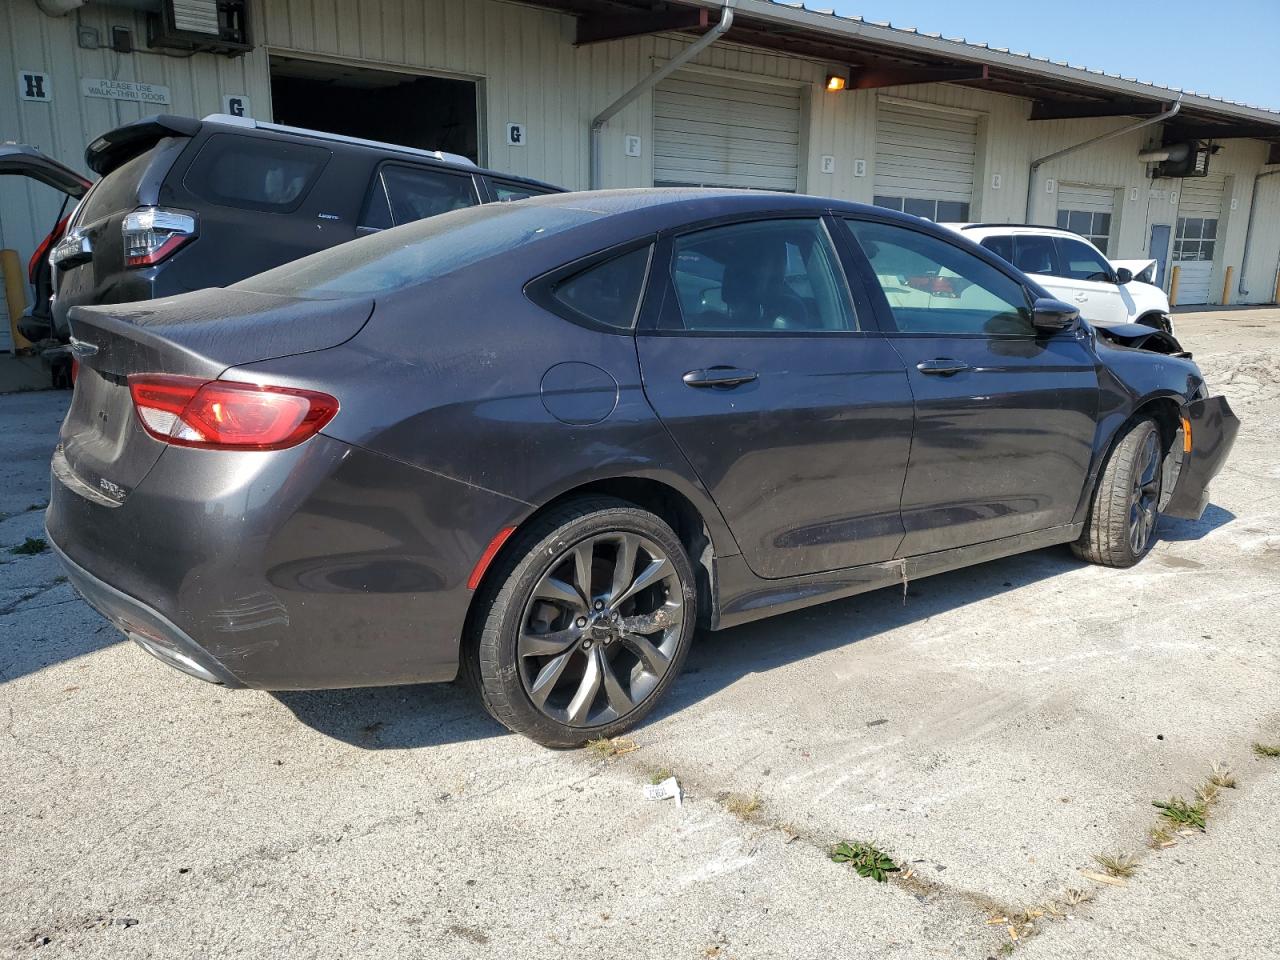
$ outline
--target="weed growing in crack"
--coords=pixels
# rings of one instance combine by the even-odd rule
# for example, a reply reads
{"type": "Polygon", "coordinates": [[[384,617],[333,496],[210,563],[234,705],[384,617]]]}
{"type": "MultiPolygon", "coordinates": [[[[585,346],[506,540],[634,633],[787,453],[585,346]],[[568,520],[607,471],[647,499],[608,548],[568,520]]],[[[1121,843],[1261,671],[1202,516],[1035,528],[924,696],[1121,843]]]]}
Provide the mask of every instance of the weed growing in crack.
{"type": "Polygon", "coordinates": [[[1165,819],[1172,825],[1179,828],[1193,828],[1202,830],[1206,828],[1207,805],[1203,802],[1189,803],[1183,798],[1179,796],[1175,796],[1166,801],[1153,801],[1153,806],[1160,810],[1159,816],[1165,819]]]}
{"type": "Polygon", "coordinates": [[[1136,872],[1138,865],[1136,858],[1130,853],[1104,853],[1094,855],[1093,860],[1110,876],[1118,878],[1129,878],[1136,872]]]}
{"type": "Polygon", "coordinates": [[[1270,744],[1264,744],[1260,742],[1253,742],[1252,749],[1255,755],[1264,758],[1280,758],[1280,745],[1270,744]]]}
{"type": "Polygon", "coordinates": [[[899,872],[901,868],[885,853],[872,845],[863,843],[843,841],[834,846],[829,856],[831,860],[837,863],[849,863],[861,877],[873,879],[881,883],[887,882],[889,873],[899,872]]]}

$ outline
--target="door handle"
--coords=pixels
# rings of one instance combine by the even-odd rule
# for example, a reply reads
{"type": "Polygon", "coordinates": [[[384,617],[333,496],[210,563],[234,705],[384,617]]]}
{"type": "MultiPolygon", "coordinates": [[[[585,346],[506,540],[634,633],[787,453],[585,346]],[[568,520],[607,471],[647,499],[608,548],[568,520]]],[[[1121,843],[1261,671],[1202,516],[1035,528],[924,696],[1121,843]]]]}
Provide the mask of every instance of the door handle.
{"type": "Polygon", "coordinates": [[[1089,298],[1088,294],[1084,292],[1076,292],[1074,295],[1074,300],[1077,302],[1087,302],[1089,298]]]}
{"type": "Polygon", "coordinates": [[[724,366],[714,366],[709,368],[688,371],[682,378],[685,384],[694,387],[731,387],[757,380],[758,376],[756,371],[724,366]]]}
{"type": "Polygon", "coordinates": [[[927,375],[949,376],[970,369],[969,364],[949,358],[938,358],[936,359],[923,361],[917,364],[917,370],[927,375]]]}

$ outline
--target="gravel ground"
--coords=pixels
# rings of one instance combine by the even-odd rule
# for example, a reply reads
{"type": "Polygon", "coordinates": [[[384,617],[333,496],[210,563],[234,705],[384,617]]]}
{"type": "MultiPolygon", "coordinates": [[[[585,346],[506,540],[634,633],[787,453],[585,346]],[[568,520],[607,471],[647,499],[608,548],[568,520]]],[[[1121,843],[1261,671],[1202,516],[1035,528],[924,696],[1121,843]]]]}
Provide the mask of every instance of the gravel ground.
{"type": "Polygon", "coordinates": [[[1178,315],[1179,333],[1245,423],[1201,522],[1163,521],[1154,554],[1130,572],[1087,567],[1062,548],[1038,552],[888,590],[700,638],[680,683],[623,756],[549,752],[498,728],[454,685],[279,695],[221,690],[181,676],[125,642],[70,591],[49,553],[11,554],[10,548],[42,535],[48,456],[68,395],[38,392],[0,397],[0,953],[99,957],[669,957],[673,958],[986,957],[1280,957],[1279,760],[1254,755],[1253,742],[1280,743],[1280,426],[1280,309],[1178,315]],[[1208,827],[1155,851],[1145,841],[1160,799],[1191,795],[1216,762],[1229,764],[1236,781],[1209,809],[1208,827]],[[878,885],[826,856],[836,840],[874,842],[910,872],[878,885]],[[1122,886],[1090,879],[1096,853],[1133,853],[1138,869],[1122,886]],[[683,805],[643,800],[642,789],[658,771],[673,771],[687,791],[683,805]]]}

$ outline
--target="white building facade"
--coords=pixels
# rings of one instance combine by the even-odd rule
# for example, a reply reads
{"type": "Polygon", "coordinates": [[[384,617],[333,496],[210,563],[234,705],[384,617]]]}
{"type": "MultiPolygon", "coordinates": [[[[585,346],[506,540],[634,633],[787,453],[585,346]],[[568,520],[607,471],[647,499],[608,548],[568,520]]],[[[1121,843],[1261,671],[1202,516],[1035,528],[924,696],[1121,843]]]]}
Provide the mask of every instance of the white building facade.
{"type": "MultiPolygon", "coordinates": [[[[896,207],[942,220],[1062,223],[1090,236],[1116,258],[1154,257],[1180,270],[1179,303],[1263,303],[1275,300],[1280,254],[1280,177],[1260,176],[1279,168],[1280,114],[1196,96],[1183,96],[1179,116],[1076,150],[1031,169],[1035,160],[1168,111],[1178,93],[968,44],[756,0],[737,0],[732,27],[687,65],[640,95],[607,123],[600,136],[599,187],[689,183],[798,191],[896,207]],[[1206,177],[1155,179],[1141,152],[1159,148],[1176,123],[1212,150],[1206,177]],[[828,91],[831,76],[846,78],[850,90],[828,91]],[[1037,113],[1092,114],[1061,119],[1030,119],[1037,113]],[[874,70],[857,53],[863,47],[878,59],[874,70]],[[897,55],[914,58],[914,67],[894,67],[897,55]]],[[[369,133],[396,140],[397,123],[428,145],[472,153],[483,165],[579,189],[590,186],[591,121],[615,100],[680,54],[723,15],[718,2],[690,2],[660,16],[638,9],[629,21],[625,0],[601,0],[599,16],[579,16],[590,2],[537,4],[485,0],[245,0],[249,50],[238,55],[149,49],[147,11],[165,4],[5,0],[0,10],[0,140],[25,142],[82,171],[85,143],[114,126],[157,112],[198,116],[241,109],[259,119],[361,133],[367,105],[396,103],[369,133]],[[581,44],[586,31],[636,34],[581,44]],[[43,97],[26,96],[31,75],[40,75],[43,97]],[[663,30],[665,15],[676,25],[697,17],[691,29],[663,30]],[[132,52],[111,48],[127,30],[132,52]]],[[[55,221],[58,203],[39,189],[0,183],[0,243],[26,258],[55,221]]]]}

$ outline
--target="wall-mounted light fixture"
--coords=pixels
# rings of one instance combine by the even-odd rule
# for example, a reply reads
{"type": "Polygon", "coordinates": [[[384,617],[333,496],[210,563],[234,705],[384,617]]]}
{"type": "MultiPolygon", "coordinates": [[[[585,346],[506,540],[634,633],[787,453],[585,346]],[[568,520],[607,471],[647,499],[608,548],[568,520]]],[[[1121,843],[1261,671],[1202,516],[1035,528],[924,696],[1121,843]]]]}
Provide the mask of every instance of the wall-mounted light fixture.
{"type": "Polygon", "coordinates": [[[843,91],[847,88],[848,82],[848,78],[843,75],[832,73],[827,76],[825,89],[829,92],[838,92],[843,91]]]}

